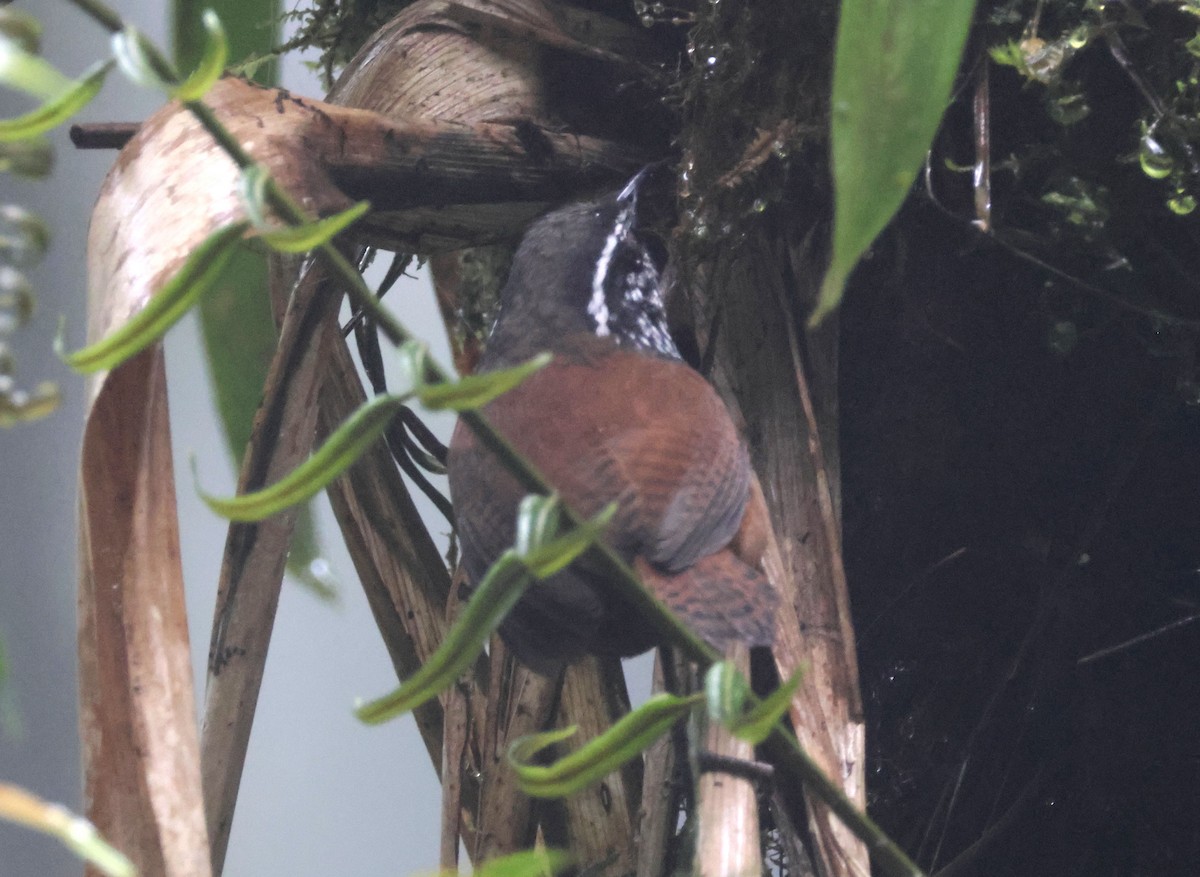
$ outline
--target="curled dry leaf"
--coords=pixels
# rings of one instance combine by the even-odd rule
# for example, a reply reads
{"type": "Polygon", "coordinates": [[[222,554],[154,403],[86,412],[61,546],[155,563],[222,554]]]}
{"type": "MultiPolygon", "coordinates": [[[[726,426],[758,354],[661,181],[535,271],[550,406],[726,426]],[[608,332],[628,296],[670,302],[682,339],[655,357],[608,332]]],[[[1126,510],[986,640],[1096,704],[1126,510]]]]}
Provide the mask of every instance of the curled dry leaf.
{"type": "MultiPolygon", "coordinates": [[[[111,843],[130,857],[141,873],[181,877],[208,877],[211,873],[199,775],[199,752],[179,544],[162,348],[157,343],[106,375],[94,378],[85,428],[80,480],[80,567],[79,606],[80,717],[88,817],[111,843]]],[[[119,290],[113,290],[113,308],[124,309],[119,290]]]]}

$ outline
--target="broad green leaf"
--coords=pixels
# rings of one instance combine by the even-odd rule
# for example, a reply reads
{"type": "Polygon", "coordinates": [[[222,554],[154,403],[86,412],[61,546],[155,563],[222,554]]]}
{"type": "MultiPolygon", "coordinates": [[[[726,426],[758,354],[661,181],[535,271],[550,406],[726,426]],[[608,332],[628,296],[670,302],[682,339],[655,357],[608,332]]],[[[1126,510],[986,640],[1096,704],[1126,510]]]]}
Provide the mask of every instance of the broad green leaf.
{"type": "MultiPolygon", "coordinates": [[[[269,365],[277,345],[277,333],[269,302],[267,256],[260,250],[243,245],[239,246],[211,290],[201,298],[198,309],[207,362],[213,385],[216,404],[232,459],[237,464],[243,457],[251,435],[254,416],[261,399],[269,365]]],[[[286,566],[295,580],[322,600],[336,599],[336,586],[323,559],[311,507],[307,505],[299,510],[286,566]]]]}
{"type": "Polygon", "coordinates": [[[92,100],[101,88],[113,62],[108,61],[98,64],[58,95],[31,112],[13,119],[0,120],[0,143],[31,138],[46,132],[68,119],[92,100]]]}
{"type": "Polygon", "coordinates": [[[16,40],[0,35],[0,85],[13,89],[43,100],[51,99],[69,89],[73,83],[52,64],[22,47],[16,40]]]}
{"type": "MultiPolygon", "coordinates": [[[[203,14],[210,9],[220,17],[228,43],[228,58],[236,65],[253,58],[269,54],[280,42],[279,36],[283,10],[279,0],[176,0],[172,4],[172,26],[174,55],[179,69],[192,69],[199,65],[209,41],[201,19],[203,14]]],[[[276,82],[276,63],[261,66],[252,73],[243,70],[238,72],[261,84],[270,85],[276,82]]]]}
{"type": "Polygon", "coordinates": [[[533,759],[546,748],[573,735],[576,729],[572,728],[525,736],[513,741],[508,753],[508,759],[516,774],[520,788],[531,797],[546,798],[563,797],[587,788],[637,755],[705,699],[702,693],[683,698],[666,693],[654,696],[640,707],[622,718],[609,729],[577,750],[547,766],[532,764],[533,759]]]}
{"type": "Polygon", "coordinates": [[[179,272],[147,302],[144,308],[118,329],[96,343],[64,357],[67,364],[78,372],[89,373],[112,368],[155,342],[190,309],[203,294],[214,284],[248,226],[243,221],[216,230],[198,247],[179,272]]]}
{"type": "Polygon", "coordinates": [[[369,202],[361,201],[346,210],[313,222],[298,226],[270,227],[259,226],[259,238],[271,248],[279,252],[294,254],[302,254],[327,243],[371,210],[369,202]]]}
{"type": "Polygon", "coordinates": [[[125,29],[114,34],[111,39],[112,52],[119,69],[133,82],[144,87],[169,92],[179,83],[179,77],[176,71],[161,63],[164,59],[157,57],[156,49],[146,36],[135,26],[129,24],[125,29]]]}
{"type": "Polygon", "coordinates": [[[815,325],[839,304],[846,281],[859,258],[896,212],[913,183],[945,109],[973,13],[975,0],[842,0],[833,75],[831,147],[835,202],[832,261],[809,325],[815,325]]]}
{"type": "Polygon", "coordinates": [[[201,18],[206,36],[203,52],[200,60],[194,71],[173,91],[173,96],[184,101],[200,100],[223,74],[228,58],[229,44],[219,17],[212,9],[203,12],[201,18]]]}
{"type": "Polygon", "coordinates": [[[488,571],[462,613],[451,628],[442,644],[422,667],[392,693],[356,708],[355,714],[363,723],[378,724],[412,710],[431,699],[454,682],[480,655],[488,638],[520,598],[531,579],[528,570],[511,549],[501,555],[488,571]]]}
{"type": "Polygon", "coordinates": [[[449,409],[456,411],[476,409],[485,405],[493,399],[514,388],[535,372],[546,366],[551,360],[551,353],[541,353],[524,363],[507,369],[472,375],[453,382],[437,384],[425,384],[417,388],[417,396],[426,407],[435,410],[449,409]]]}
{"type": "Polygon", "coordinates": [[[137,870],[127,857],[104,841],[92,823],[82,817],[72,814],[61,806],[47,802],[23,789],[0,782],[0,818],[22,825],[55,837],[78,856],[109,877],[135,877],[137,870]]]}
{"type": "Polygon", "coordinates": [[[258,491],[231,498],[217,498],[199,490],[200,496],[213,511],[228,520],[244,522],[262,520],[312,497],[345,471],[380,437],[405,400],[403,396],[381,395],[364,405],[332,434],[305,462],[275,483],[258,491]]]}

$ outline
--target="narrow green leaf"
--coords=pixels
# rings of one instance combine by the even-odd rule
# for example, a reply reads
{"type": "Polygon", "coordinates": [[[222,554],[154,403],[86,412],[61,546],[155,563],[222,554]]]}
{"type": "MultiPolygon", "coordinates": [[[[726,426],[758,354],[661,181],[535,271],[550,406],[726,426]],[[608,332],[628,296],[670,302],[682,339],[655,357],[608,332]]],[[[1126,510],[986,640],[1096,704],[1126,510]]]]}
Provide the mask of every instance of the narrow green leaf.
{"type": "Polygon", "coordinates": [[[429,368],[429,357],[427,345],[418,339],[410,339],[402,344],[396,349],[395,358],[403,381],[416,390],[426,385],[429,368]]]}
{"type": "Polygon", "coordinates": [[[524,363],[507,369],[468,376],[455,382],[438,384],[424,384],[417,389],[417,395],[425,406],[434,410],[448,409],[458,411],[477,409],[518,385],[535,372],[546,366],[553,359],[550,353],[541,353],[524,363]]]}
{"type": "MultiPolygon", "coordinates": [[[[543,542],[544,533],[539,534],[527,555],[510,548],[492,565],[442,644],[421,668],[392,693],[355,709],[357,717],[368,724],[380,723],[417,707],[448,687],[481,653],[487,640],[523,594],[531,579],[543,579],[561,570],[581,554],[603,530],[616,508],[611,505],[594,518],[571,531],[543,542]]],[[[521,513],[528,517],[540,514],[546,507],[545,503],[530,503],[527,498],[521,503],[521,513]]],[[[535,525],[528,521],[522,525],[527,529],[535,525]]]]}
{"type": "Polygon", "coordinates": [[[248,226],[243,221],[216,230],[198,247],[179,272],[147,302],[146,306],[122,326],[100,341],[64,357],[65,362],[78,372],[89,373],[112,368],[152,344],[183,316],[214,283],[248,226]]]}
{"type": "Polygon", "coordinates": [[[49,139],[40,135],[26,139],[6,142],[0,137],[0,173],[11,173],[19,177],[30,179],[42,179],[49,175],[54,165],[54,154],[49,139]]]}
{"type": "Polygon", "coordinates": [[[832,261],[809,325],[815,325],[840,302],[844,285],[858,259],[899,208],[914,180],[945,109],[973,13],[974,0],[842,0],[833,77],[831,149],[835,196],[835,214],[832,261]]]}
{"type": "Polygon", "coordinates": [[[480,865],[474,872],[474,877],[552,877],[570,867],[573,860],[570,854],[562,850],[541,848],[521,851],[489,860],[480,865]]]}
{"type": "Polygon", "coordinates": [[[43,28],[39,20],[28,12],[7,5],[0,7],[0,37],[5,38],[13,42],[22,50],[31,54],[36,54],[40,51],[43,28]]]}
{"type": "Polygon", "coordinates": [[[0,428],[8,428],[21,423],[27,423],[46,417],[58,408],[61,402],[61,392],[55,383],[42,381],[32,391],[12,390],[0,393],[0,428]]]}
{"type": "Polygon", "coordinates": [[[17,823],[57,838],[74,853],[109,877],[135,877],[137,870],[127,857],[104,841],[92,823],[82,817],[72,814],[61,806],[49,803],[19,787],[0,783],[0,818],[17,823]]]}
{"type": "Polygon", "coordinates": [[[68,119],[92,100],[102,87],[106,76],[113,64],[110,60],[95,66],[60,94],[29,113],[12,119],[0,120],[0,142],[28,139],[48,131],[68,119]]]}
{"type": "Polygon", "coordinates": [[[0,34],[0,84],[43,100],[51,99],[64,92],[72,86],[72,81],[58,70],[53,64],[25,49],[16,41],[0,34]]]}
{"type": "Polygon", "coordinates": [[[327,243],[371,210],[369,202],[361,201],[344,211],[304,225],[279,227],[259,227],[259,238],[271,248],[281,253],[301,254],[327,243]]]}
{"type": "Polygon", "coordinates": [[[731,725],[730,730],[738,737],[757,746],[767,738],[781,718],[788,712],[794,695],[799,686],[803,676],[802,671],[797,670],[787,681],[768,696],[754,705],[742,718],[731,725]]]}
{"type": "Polygon", "coordinates": [[[710,718],[728,726],[741,718],[744,712],[747,698],[750,694],[750,687],[744,676],[738,671],[735,665],[727,661],[718,661],[711,665],[705,675],[704,686],[707,712],[710,718]]]}
{"type": "Polygon", "coordinates": [[[480,655],[488,638],[520,598],[531,579],[529,572],[513,551],[509,549],[493,564],[442,644],[422,667],[392,693],[356,708],[355,715],[364,723],[377,724],[398,716],[421,705],[452,684],[480,655]]]}
{"type": "Polygon", "coordinates": [[[724,725],[736,736],[757,745],[768,737],[777,723],[787,712],[802,678],[802,673],[798,671],[765,699],[756,701],[744,676],[729,662],[722,661],[712,664],[705,676],[705,697],[709,716],[724,725]]]}
{"type": "Polygon", "coordinates": [[[270,228],[269,211],[266,202],[266,190],[269,174],[266,168],[258,164],[253,164],[243,169],[238,182],[238,192],[250,222],[257,229],[270,228]]]}
{"type": "Polygon", "coordinates": [[[601,779],[641,752],[676,722],[704,700],[704,694],[681,697],[660,693],[621,719],[605,732],[574,752],[547,766],[532,764],[532,760],[544,749],[570,736],[576,731],[572,728],[525,736],[513,741],[508,753],[508,760],[517,775],[520,788],[531,797],[546,798],[562,797],[584,789],[601,779]]]}
{"type": "Polygon", "coordinates": [[[148,37],[130,23],[126,28],[113,34],[113,58],[127,78],[147,89],[170,92],[179,85],[179,73],[169,61],[160,54],[148,37]]]}
{"type": "Polygon", "coordinates": [[[244,522],[262,520],[313,496],[349,468],[382,434],[405,400],[405,396],[381,395],[364,405],[332,434],[305,462],[275,483],[261,490],[231,498],[217,498],[199,490],[200,496],[213,511],[228,520],[244,522]]]}
{"type": "Polygon", "coordinates": [[[569,531],[545,542],[545,533],[536,533],[527,551],[520,556],[535,578],[545,579],[564,569],[601,538],[605,529],[615,514],[617,507],[615,502],[609,504],[594,517],[569,531]]]}
{"type": "Polygon", "coordinates": [[[519,556],[526,556],[558,535],[561,525],[561,502],[556,495],[547,497],[536,494],[531,494],[524,497],[519,504],[516,523],[516,535],[514,547],[519,556]]]}
{"type": "MultiPolygon", "coordinates": [[[[520,851],[491,859],[479,865],[472,873],[474,877],[552,877],[570,868],[574,860],[569,852],[551,848],[537,848],[520,851]]],[[[433,877],[460,877],[457,870],[444,869],[435,873],[433,877]]]]}
{"type": "Polygon", "coordinates": [[[200,100],[223,74],[228,58],[229,45],[219,17],[212,9],[203,11],[201,18],[206,36],[201,60],[193,72],[173,91],[173,96],[184,101],[200,100]]]}
{"type": "Polygon", "coordinates": [[[27,267],[41,261],[50,243],[50,231],[45,221],[38,216],[17,205],[0,205],[0,262],[20,268],[27,267]]]}
{"type": "Polygon", "coordinates": [[[133,25],[128,25],[125,29],[114,34],[111,39],[112,52],[119,69],[133,82],[144,87],[169,92],[178,84],[179,78],[177,72],[156,62],[156,50],[145,35],[133,25]]]}

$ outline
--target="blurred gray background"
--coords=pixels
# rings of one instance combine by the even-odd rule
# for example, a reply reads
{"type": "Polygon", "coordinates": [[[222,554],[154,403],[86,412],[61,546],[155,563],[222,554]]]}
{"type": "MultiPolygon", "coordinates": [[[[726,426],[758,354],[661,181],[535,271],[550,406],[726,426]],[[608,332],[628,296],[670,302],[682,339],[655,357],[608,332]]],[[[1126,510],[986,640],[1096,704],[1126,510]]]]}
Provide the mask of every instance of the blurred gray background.
{"type": "MultiPolygon", "coordinates": [[[[350,715],[354,700],[388,691],[396,680],[323,498],[318,522],[341,596],[339,606],[324,605],[292,582],[285,583],[225,869],[226,875],[385,875],[431,870],[437,863],[438,785],[410,719],[367,729],[350,715]]],[[[57,380],[64,394],[64,406],[46,420],[0,432],[0,490],[0,635],[7,649],[18,732],[0,729],[0,776],[77,810],[81,803],[76,711],[75,626],[75,484],[82,425],[83,381],[60,364],[50,348],[60,314],[66,318],[68,349],[81,343],[84,331],[84,250],[88,215],[114,152],[75,152],[62,128],[53,134],[58,164],[50,180],[30,182],[0,176],[0,203],[17,203],[43,216],[55,234],[47,261],[27,273],[39,296],[35,322],[14,336],[20,386],[31,387],[43,379],[57,380]]],[[[218,429],[196,324],[190,319],[171,331],[167,344],[174,442],[193,655],[200,687],[225,527],[194,494],[187,458],[195,453],[201,485],[215,494],[231,493],[236,480],[218,429]]],[[[69,75],[79,74],[106,50],[106,34],[67,4],[34,0],[20,4],[45,24],[44,54],[69,75]]],[[[80,873],[82,866],[53,840],[0,822],[0,877],[55,877],[80,873]]],[[[85,122],[142,120],[164,100],[112,74],[100,97],[79,116],[85,122]]],[[[444,363],[449,361],[427,282],[397,286],[389,299],[444,363]]],[[[163,4],[142,0],[118,0],[116,8],[165,47],[167,26],[163,4]]],[[[297,58],[284,66],[284,83],[298,93],[321,94],[320,86],[297,58]]],[[[12,116],[30,105],[5,92],[0,95],[0,116],[12,116]]],[[[439,425],[444,438],[450,423],[444,416],[439,425]]]]}

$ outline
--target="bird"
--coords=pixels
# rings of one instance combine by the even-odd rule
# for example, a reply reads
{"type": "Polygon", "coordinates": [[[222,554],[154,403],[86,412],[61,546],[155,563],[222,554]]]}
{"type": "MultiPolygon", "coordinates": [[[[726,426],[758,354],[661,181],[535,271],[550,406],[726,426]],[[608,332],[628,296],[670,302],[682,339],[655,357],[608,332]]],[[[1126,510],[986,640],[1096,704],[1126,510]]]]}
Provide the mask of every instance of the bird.
{"type": "MultiPolygon", "coordinates": [[[[644,169],[621,189],[551,211],[529,225],[517,249],[477,371],[486,372],[517,365],[544,351],[551,353],[550,363],[481,409],[486,420],[545,477],[562,501],[583,519],[615,502],[616,508],[603,540],[638,573],[644,586],[716,650],[739,642],[751,647],[771,645],[779,596],[754,562],[763,553],[765,508],[753,477],[748,452],[723,402],[710,384],[684,361],[668,325],[663,289],[664,247],[648,227],[645,190],[649,173],[644,169]],[[755,497],[763,513],[746,514],[755,497]]],[[[500,627],[501,638],[520,661],[537,671],[549,674],[585,654],[631,656],[656,645],[654,628],[596,569],[579,559],[564,571],[532,584],[500,627]]],[[[462,562],[472,586],[514,541],[517,509],[525,491],[460,418],[450,443],[446,467],[462,562]]]]}

